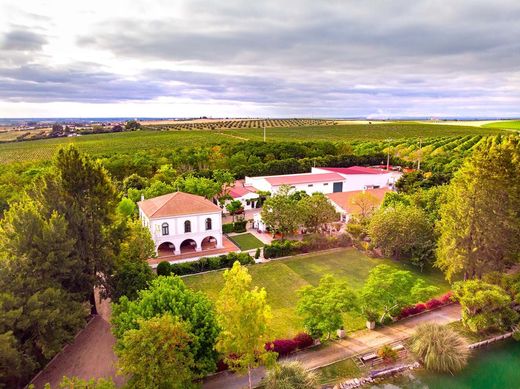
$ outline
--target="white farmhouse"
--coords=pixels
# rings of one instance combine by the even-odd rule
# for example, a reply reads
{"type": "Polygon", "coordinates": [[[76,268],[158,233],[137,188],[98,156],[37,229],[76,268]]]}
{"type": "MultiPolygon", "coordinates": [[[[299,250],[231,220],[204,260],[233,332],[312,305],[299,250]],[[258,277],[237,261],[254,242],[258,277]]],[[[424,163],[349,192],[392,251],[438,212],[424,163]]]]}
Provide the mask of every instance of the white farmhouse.
{"type": "Polygon", "coordinates": [[[343,192],[357,191],[361,190],[379,188],[389,188],[393,189],[396,181],[401,177],[402,173],[397,171],[387,170],[377,168],[357,166],[350,166],[352,167],[342,168],[326,167],[312,168],[312,173],[333,173],[338,174],[343,177],[344,181],[343,192]]]}
{"type": "Polygon", "coordinates": [[[324,194],[344,191],[344,186],[346,179],[340,174],[333,172],[313,172],[307,173],[269,176],[245,177],[245,185],[250,186],[262,191],[267,191],[273,194],[277,192],[282,185],[289,185],[296,191],[304,191],[310,195],[316,192],[324,193],[324,194]]]}
{"type": "Polygon", "coordinates": [[[223,247],[222,228],[222,212],[219,206],[200,196],[180,192],[176,192],[138,202],[139,215],[143,225],[148,228],[155,243],[156,251],[159,256],[183,254],[221,248],[223,247]]]}

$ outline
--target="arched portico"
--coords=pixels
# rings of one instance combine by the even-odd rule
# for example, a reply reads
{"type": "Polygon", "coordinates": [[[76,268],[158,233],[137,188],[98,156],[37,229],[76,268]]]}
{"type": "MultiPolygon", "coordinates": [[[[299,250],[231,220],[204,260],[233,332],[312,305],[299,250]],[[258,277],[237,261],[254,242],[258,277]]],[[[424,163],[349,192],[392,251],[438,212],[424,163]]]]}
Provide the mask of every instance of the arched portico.
{"type": "Polygon", "coordinates": [[[192,239],[185,239],[180,245],[180,253],[182,254],[189,253],[197,251],[200,251],[200,246],[199,244],[198,246],[196,241],[192,239]]]}
{"type": "Polygon", "coordinates": [[[163,242],[157,246],[157,254],[159,257],[164,256],[174,255],[175,253],[175,245],[171,242],[163,242]]]}
{"type": "Polygon", "coordinates": [[[204,238],[203,238],[201,242],[201,247],[202,251],[209,250],[217,248],[218,242],[216,238],[212,236],[208,236],[204,238]]]}

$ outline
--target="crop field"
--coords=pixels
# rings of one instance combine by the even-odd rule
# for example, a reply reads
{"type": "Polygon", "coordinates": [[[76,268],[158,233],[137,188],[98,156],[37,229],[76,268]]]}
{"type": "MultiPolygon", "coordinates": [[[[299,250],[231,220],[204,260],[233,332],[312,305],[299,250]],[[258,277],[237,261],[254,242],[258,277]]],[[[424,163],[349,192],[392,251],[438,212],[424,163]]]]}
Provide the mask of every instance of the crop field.
{"type": "Polygon", "coordinates": [[[502,121],[490,123],[483,125],[483,127],[488,128],[494,128],[510,130],[520,130],[520,120],[516,120],[512,121],[502,121]]]}
{"type": "MultiPolygon", "coordinates": [[[[266,289],[268,302],[272,309],[273,316],[272,327],[275,337],[286,337],[293,336],[303,329],[302,320],[296,312],[298,297],[297,291],[307,285],[317,285],[321,277],[326,274],[332,274],[339,279],[347,281],[351,288],[357,290],[361,288],[371,269],[380,264],[386,264],[398,268],[404,268],[413,272],[428,284],[439,286],[439,294],[449,290],[449,286],[440,272],[424,273],[418,272],[416,268],[410,268],[403,264],[392,260],[371,258],[356,250],[351,248],[328,253],[319,253],[279,260],[275,260],[268,263],[253,265],[248,268],[253,280],[253,284],[266,289]]],[[[222,271],[184,277],[183,279],[188,286],[196,290],[200,290],[207,294],[211,300],[216,301],[223,282],[222,271]]],[[[358,330],[364,327],[366,321],[358,314],[346,314],[344,318],[345,328],[349,330],[358,330]]]]}
{"type": "Polygon", "coordinates": [[[332,120],[312,119],[261,119],[249,120],[241,119],[239,120],[201,121],[190,122],[184,121],[179,123],[175,123],[146,125],[146,123],[142,123],[148,128],[158,130],[213,130],[236,129],[241,129],[283,127],[321,126],[328,126],[332,125],[336,122],[332,120]]]}
{"type": "MultiPolygon", "coordinates": [[[[143,131],[88,135],[73,137],[9,143],[0,144],[0,164],[13,162],[46,160],[51,158],[58,147],[65,144],[74,143],[81,150],[96,156],[104,156],[116,153],[130,153],[141,150],[171,149],[184,146],[204,146],[249,140],[261,141],[263,137],[263,129],[226,130],[143,131]]],[[[268,128],[267,133],[267,141],[343,141],[357,144],[361,141],[379,142],[383,141],[388,142],[410,143],[411,147],[419,142],[417,137],[430,138],[432,143],[436,137],[442,138],[491,135],[503,132],[501,129],[493,128],[433,125],[416,123],[385,123],[383,124],[359,124],[268,128]]]]}

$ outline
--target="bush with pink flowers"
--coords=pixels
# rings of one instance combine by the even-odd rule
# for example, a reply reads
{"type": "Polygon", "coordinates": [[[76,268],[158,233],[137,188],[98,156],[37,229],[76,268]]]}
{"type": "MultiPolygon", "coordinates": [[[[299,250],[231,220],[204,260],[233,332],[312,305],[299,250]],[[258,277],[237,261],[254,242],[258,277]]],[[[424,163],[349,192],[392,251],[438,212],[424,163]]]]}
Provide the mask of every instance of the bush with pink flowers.
{"type": "Polygon", "coordinates": [[[438,298],[433,298],[429,300],[425,303],[418,303],[414,305],[403,308],[400,312],[397,318],[399,319],[403,319],[410,316],[423,312],[427,310],[431,310],[444,305],[448,304],[452,302],[452,292],[450,291],[438,298]]]}
{"type": "Polygon", "coordinates": [[[299,349],[303,349],[312,346],[314,343],[314,339],[308,334],[304,332],[297,334],[293,339],[297,344],[297,348],[299,349]]]}
{"type": "Polygon", "coordinates": [[[288,355],[296,350],[298,346],[297,342],[291,339],[278,339],[270,342],[265,345],[265,349],[268,351],[272,351],[276,352],[280,356],[284,356],[288,355]]]}

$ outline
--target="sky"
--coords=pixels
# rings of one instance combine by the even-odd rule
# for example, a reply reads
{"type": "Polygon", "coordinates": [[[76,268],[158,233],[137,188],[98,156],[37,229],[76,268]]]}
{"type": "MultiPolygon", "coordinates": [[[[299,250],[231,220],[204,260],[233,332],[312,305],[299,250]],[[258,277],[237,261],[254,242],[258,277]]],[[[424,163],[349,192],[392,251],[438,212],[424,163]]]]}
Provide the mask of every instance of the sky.
{"type": "Polygon", "coordinates": [[[362,1],[294,0],[217,0],[101,0],[78,1],[64,0],[0,0],[0,117],[362,117],[375,118],[410,117],[520,117],[520,0],[368,0],[362,1]]]}

